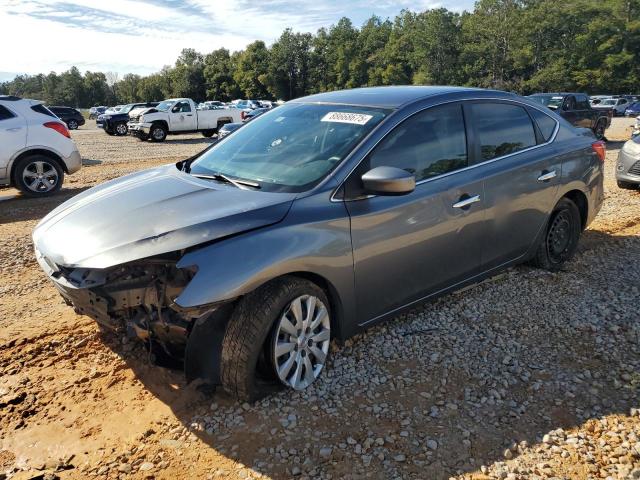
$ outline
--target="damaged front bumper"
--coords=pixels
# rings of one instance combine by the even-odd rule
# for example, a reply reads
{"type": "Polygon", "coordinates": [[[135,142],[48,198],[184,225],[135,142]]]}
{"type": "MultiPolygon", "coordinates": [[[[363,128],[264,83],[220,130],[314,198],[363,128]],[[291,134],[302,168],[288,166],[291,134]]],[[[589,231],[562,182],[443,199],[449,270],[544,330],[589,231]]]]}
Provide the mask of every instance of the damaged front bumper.
{"type": "Polygon", "coordinates": [[[176,268],[176,257],[163,256],[141,260],[105,269],[69,268],[55,264],[36,250],[37,261],[51,279],[66,303],[73,307],[78,314],[87,315],[106,328],[127,333],[144,341],[151,348],[159,347],[172,358],[182,359],[190,332],[197,319],[216,309],[215,305],[186,309],[176,305],[175,300],[195,274],[195,268],[176,268]]]}

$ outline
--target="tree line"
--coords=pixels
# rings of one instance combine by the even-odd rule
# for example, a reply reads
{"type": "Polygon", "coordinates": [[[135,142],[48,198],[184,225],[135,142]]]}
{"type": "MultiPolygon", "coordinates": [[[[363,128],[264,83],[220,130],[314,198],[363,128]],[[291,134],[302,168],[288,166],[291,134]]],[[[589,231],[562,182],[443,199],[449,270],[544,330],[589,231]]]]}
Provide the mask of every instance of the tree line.
{"type": "Polygon", "coordinates": [[[120,78],[117,74],[87,71],[83,75],[75,66],[60,74],[21,75],[8,82],[0,83],[0,93],[40,99],[49,104],[83,107],[157,100],[172,97],[190,97],[198,101],[242,98],[287,100],[312,93],[364,86],[411,84],[460,85],[502,89],[526,94],[537,91],[583,91],[591,93],[640,93],[640,0],[479,0],[472,12],[456,13],[443,8],[416,12],[404,10],[392,20],[373,16],[358,28],[346,17],[327,28],[320,28],[315,34],[296,32],[287,28],[271,46],[256,40],[241,51],[231,52],[223,47],[206,54],[185,48],[173,66],[166,66],[159,72],[145,76],[127,74],[120,78]]]}

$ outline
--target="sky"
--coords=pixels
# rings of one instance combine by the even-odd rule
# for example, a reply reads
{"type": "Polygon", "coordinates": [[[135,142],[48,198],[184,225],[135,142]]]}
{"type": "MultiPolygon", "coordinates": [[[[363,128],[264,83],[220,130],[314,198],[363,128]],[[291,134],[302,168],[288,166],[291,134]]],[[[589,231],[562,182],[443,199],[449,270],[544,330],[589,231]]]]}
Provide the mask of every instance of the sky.
{"type": "Polygon", "coordinates": [[[257,0],[0,0],[0,81],[7,80],[20,73],[36,73],[61,72],[75,65],[83,72],[87,70],[109,72],[146,74],[158,71],[165,65],[172,65],[183,48],[193,48],[204,53],[223,47],[233,51],[242,49],[253,40],[262,40],[269,44],[276,40],[285,28],[292,27],[294,31],[315,32],[318,28],[336,23],[343,16],[349,17],[357,27],[373,14],[393,19],[404,7],[418,12],[428,8],[444,7],[456,11],[473,9],[473,0],[257,0]]]}

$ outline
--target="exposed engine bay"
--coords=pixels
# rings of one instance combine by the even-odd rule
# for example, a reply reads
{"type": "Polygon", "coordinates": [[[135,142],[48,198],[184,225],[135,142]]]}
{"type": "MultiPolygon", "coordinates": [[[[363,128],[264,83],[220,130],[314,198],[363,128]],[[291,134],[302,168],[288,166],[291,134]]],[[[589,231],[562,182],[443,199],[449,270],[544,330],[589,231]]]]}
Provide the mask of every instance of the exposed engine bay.
{"type": "Polygon", "coordinates": [[[177,259],[170,256],[160,256],[105,269],[69,268],[57,266],[57,271],[52,273],[55,284],[67,303],[75,308],[76,313],[91,317],[104,327],[129,334],[142,340],[151,348],[159,347],[169,356],[176,359],[182,359],[189,334],[196,319],[212,309],[183,309],[173,302],[195,274],[195,269],[177,269],[176,264],[177,259]]]}

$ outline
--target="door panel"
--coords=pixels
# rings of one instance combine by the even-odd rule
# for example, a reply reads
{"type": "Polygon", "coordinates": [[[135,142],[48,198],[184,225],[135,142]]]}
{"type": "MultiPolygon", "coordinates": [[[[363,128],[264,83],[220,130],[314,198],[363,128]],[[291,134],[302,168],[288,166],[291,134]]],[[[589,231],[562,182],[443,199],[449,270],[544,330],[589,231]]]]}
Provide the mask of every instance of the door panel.
{"type": "Polygon", "coordinates": [[[362,323],[444,288],[477,273],[480,263],[485,214],[482,199],[484,195],[482,181],[477,179],[480,172],[475,169],[460,172],[418,185],[413,193],[400,197],[380,196],[346,203],[351,219],[351,228],[354,258],[358,321],[362,323]],[[480,195],[480,201],[462,209],[453,207],[460,199],[480,195]]]}
{"type": "Polygon", "coordinates": [[[173,107],[170,115],[171,131],[188,131],[195,130],[196,126],[196,113],[192,111],[188,102],[181,102],[173,107]],[[174,112],[175,108],[180,111],[174,112]]]}
{"type": "Polygon", "coordinates": [[[0,149],[0,178],[4,176],[10,160],[16,152],[24,148],[26,144],[27,132],[26,122],[19,115],[14,117],[1,119],[0,124],[0,149]]]}
{"type": "Polygon", "coordinates": [[[482,254],[482,264],[488,269],[518,258],[526,253],[532,245],[538,233],[544,226],[557,192],[561,175],[562,163],[556,156],[552,146],[544,146],[527,152],[523,152],[497,161],[492,164],[485,181],[485,198],[487,210],[487,234],[488,240],[482,254]],[[551,178],[543,181],[544,175],[551,178]]]}
{"type": "Polygon", "coordinates": [[[521,257],[533,244],[539,231],[544,225],[556,194],[561,176],[561,161],[555,154],[553,144],[543,145],[548,139],[550,130],[546,127],[537,131],[530,116],[522,106],[510,103],[477,102],[469,107],[469,115],[473,120],[474,135],[478,141],[484,162],[484,189],[487,227],[485,244],[482,255],[482,265],[485,270],[490,269],[521,257]],[[546,139],[542,134],[543,129],[546,133],[546,139]]]}

